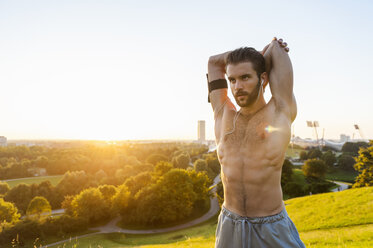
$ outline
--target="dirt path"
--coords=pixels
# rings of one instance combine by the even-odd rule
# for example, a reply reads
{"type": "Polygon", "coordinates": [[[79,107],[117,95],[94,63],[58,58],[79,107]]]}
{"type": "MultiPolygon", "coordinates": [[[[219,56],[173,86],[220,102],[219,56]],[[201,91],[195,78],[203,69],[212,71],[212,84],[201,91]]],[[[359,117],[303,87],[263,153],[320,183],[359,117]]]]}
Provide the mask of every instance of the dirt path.
{"type": "MultiPolygon", "coordinates": [[[[216,191],[216,187],[212,187],[217,185],[220,181],[220,173],[214,180],[212,186],[211,192],[213,193],[213,197],[210,198],[210,208],[208,212],[202,216],[189,222],[175,226],[167,228],[163,228],[146,230],[139,230],[123,229],[115,225],[121,220],[119,216],[115,218],[108,223],[104,226],[97,227],[89,229],[96,232],[88,234],[75,237],[72,239],[78,239],[103,233],[112,233],[116,232],[119,233],[142,234],[148,234],[169,232],[178,230],[190,227],[208,220],[212,217],[217,214],[220,209],[217,199],[215,195],[216,191]]],[[[67,239],[61,241],[46,245],[41,248],[44,248],[62,244],[71,240],[67,239]]]]}

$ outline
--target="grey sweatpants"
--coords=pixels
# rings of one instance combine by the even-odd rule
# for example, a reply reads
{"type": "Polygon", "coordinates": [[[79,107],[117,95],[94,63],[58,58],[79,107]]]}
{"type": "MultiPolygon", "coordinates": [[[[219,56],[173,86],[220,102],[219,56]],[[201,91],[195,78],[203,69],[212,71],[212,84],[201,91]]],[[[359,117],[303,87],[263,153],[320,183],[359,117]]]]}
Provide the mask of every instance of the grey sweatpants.
{"type": "Polygon", "coordinates": [[[254,218],[241,216],[228,210],[223,205],[219,217],[216,232],[216,237],[215,248],[280,248],[284,247],[295,248],[305,248],[305,246],[300,239],[298,232],[294,224],[289,217],[285,208],[279,213],[274,215],[262,217],[256,217],[254,218]]]}

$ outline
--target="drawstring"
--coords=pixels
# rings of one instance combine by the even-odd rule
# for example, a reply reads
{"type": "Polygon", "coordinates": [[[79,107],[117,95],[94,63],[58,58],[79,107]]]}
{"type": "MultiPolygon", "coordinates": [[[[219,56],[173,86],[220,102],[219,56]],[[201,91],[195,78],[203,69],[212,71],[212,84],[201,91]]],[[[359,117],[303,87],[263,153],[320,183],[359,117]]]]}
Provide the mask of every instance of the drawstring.
{"type": "MultiPolygon", "coordinates": [[[[245,228],[246,230],[246,223],[245,225],[246,221],[248,225],[248,232],[252,231],[251,230],[249,221],[246,218],[242,220],[242,248],[246,248],[247,247],[246,244],[246,232],[245,228]]],[[[250,233],[248,236],[250,237],[250,233]]]]}

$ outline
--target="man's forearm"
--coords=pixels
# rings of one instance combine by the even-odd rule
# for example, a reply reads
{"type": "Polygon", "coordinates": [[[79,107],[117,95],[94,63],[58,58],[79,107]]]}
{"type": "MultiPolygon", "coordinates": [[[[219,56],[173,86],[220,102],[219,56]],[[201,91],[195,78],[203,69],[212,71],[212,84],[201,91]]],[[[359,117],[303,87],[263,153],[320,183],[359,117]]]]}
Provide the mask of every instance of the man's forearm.
{"type": "Polygon", "coordinates": [[[265,60],[265,66],[266,72],[269,77],[270,73],[270,72],[272,68],[272,46],[268,46],[267,50],[266,48],[264,55],[263,53],[263,56],[265,60]]]}
{"type": "Polygon", "coordinates": [[[209,82],[219,79],[224,79],[226,71],[225,72],[226,62],[226,58],[230,52],[226,52],[221,54],[215,55],[210,57],[208,63],[208,74],[209,82]]]}

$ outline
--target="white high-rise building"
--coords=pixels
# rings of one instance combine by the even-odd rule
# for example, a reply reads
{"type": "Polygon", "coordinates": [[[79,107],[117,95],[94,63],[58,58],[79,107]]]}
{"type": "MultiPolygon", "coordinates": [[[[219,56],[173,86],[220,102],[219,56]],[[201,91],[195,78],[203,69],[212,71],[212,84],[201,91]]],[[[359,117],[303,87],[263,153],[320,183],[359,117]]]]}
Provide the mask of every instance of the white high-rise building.
{"type": "Polygon", "coordinates": [[[205,140],[205,121],[203,120],[199,120],[198,123],[198,141],[201,142],[205,142],[206,138],[205,140]]]}
{"type": "Polygon", "coordinates": [[[0,136],[0,147],[7,146],[7,138],[4,136],[0,136]]]}

